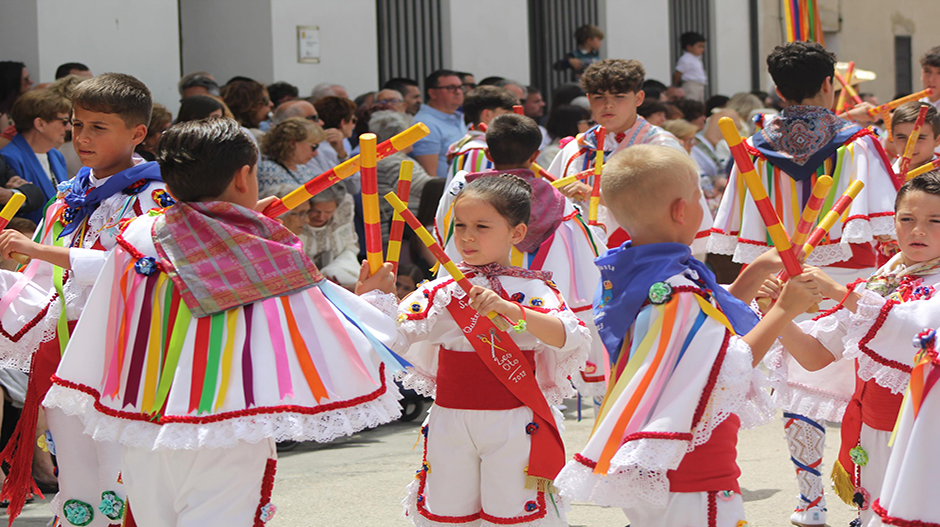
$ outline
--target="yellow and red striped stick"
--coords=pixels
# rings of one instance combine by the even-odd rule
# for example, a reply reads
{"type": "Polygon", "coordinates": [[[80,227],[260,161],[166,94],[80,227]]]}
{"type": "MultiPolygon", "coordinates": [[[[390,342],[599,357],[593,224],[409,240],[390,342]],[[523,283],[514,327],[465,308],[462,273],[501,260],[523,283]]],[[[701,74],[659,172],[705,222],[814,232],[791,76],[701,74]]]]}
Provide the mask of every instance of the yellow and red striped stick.
{"type": "Polygon", "coordinates": [[[727,142],[739,171],[739,176],[745,181],[773,243],[781,258],[788,273],[792,276],[799,275],[803,270],[793,251],[791,243],[777,215],[763,186],[732,119],[727,117],[722,117],[719,121],[719,126],[723,135],[727,142]]]}
{"type": "Polygon", "coordinates": [[[912,156],[923,125],[925,121],[929,105],[922,105],[919,110],[918,116],[908,139],[902,156],[899,163],[898,172],[899,179],[903,181],[907,180],[907,174],[909,170],[912,156]]]}
{"type": "Polygon", "coordinates": [[[826,174],[817,179],[817,181],[813,188],[811,197],[807,202],[797,225],[796,230],[792,239],[792,243],[795,248],[801,248],[808,237],[812,228],[816,221],[833,182],[832,178],[826,174]]]}
{"type": "Polygon", "coordinates": [[[530,169],[537,175],[535,176],[545,179],[550,182],[554,183],[557,179],[553,175],[549,173],[542,167],[534,162],[530,165],[530,169]]]}
{"type": "Polygon", "coordinates": [[[856,90],[852,86],[849,81],[846,81],[846,78],[841,75],[837,70],[834,74],[843,87],[843,91],[847,91],[852,98],[856,104],[862,104],[863,101],[858,94],[856,90]]]}
{"type": "Polygon", "coordinates": [[[587,170],[550,182],[556,188],[561,188],[577,181],[582,180],[595,175],[594,168],[587,170]]]}
{"type": "Polygon", "coordinates": [[[600,126],[595,133],[596,149],[596,155],[594,167],[594,177],[591,195],[589,205],[589,225],[597,225],[598,212],[600,196],[600,184],[604,161],[604,142],[606,134],[606,127],[600,126]]]}
{"type": "Polygon", "coordinates": [[[513,112],[516,114],[520,115],[524,115],[524,109],[522,105],[514,105],[513,108],[513,112]]]}
{"type": "Polygon", "coordinates": [[[840,217],[846,212],[853,201],[864,186],[863,182],[857,180],[852,182],[843,194],[836,202],[828,213],[822,219],[807,240],[803,246],[800,255],[800,260],[803,261],[808,257],[840,217]]]}
{"type": "Polygon", "coordinates": [[[372,133],[365,133],[359,136],[360,154],[360,169],[362,192],[363,215],[367,258],[371,273],[375,273],[381,268],[383,261],[379,203],[378,196],[376,146],[376,135],[372,133]]]}
{"type": "Polygon", "coordinates": [[[907,180],[913,179],[913,178],[933,170],[940,169],[940,158],[937,158],[919,167],[909,171],[907,174],[907,180]]]}
{"type": "MultiPolygon", "coordinates": [[[[360,167],[360,156],[357,155],[329,170],[311,179],[281,199],[276,200],[263,210],[263,214],[269,217],[275,218],[298,206],[318,193],[338,182],[358,172],[360,167]]],[[[419,122],[397,135],[377,146],[377,160],[383,159],[410,146],[430,133],[429,128],[423,123],[419,122]]]]}
{"type": "MultiPolygon", "coordinates": [[[[846,103],[846,98],[847,90],[842,89],[837,100],[834,111],[837,113],[841,112],[846,103]]],[[[850,61],[846,69],[845,75],[845,79],[851,84],[854,72],[854,68],[855,64],[854,61],[850,61]]]]}
{"type": "Polygon", "coordinates": [[[932,95],[933,91],[930,87],[921,91],[889,102],[870,109],[868,111],[869,115],[873,117],[878,114],[886,110],[891,111],[908,102],[915,101],[927,96],[932,95]]]}
{"type": "MultiPolygon", "coordinates": [[[[390,229],[387,258],[387,261],[392,263],[393,267],[392,271],[393,275],[397,275],[400,255],[403,232],[405,223],[400,214],[396,211],[393,216],[390,229]]],[[[403,160],[400,166],[398,184],[396,192],[397,197],[407,206],[410,194],[410,189],[414,163],[410,160],[403,160]]]]}
{"type": "MultiPolygon", "coordinates": [[[[446,254],[440,245],[414,215],[408,210],[406,205],[393,193],[389,192],[384,197],[408,224],[432,253],[438,261],[468,295],[472,285],[466,277],[446,254]]],[[[501,331],[508,329],[512,326],[495,312],[486,314],[501,331]]]]}
{"type": "Polygon", "coordinates": [[[886,135],[886,140],[893,142],[893,135],[891,114],[887,109],[883,109],[881,113],[882,119],[884,124],[886,135]]]}
{"type": "MultiPolygon", "coordinates": [[[[14,192],[8,201],[0,211],[0,230],[4,230],[11,220],[16,214],[24,203],[26,199],[25,195],[19,192],[14,192]]],[[[12,253],[10,257],[22,265],[27,265],[30,261],[29,257],[20,253],[12,253]]]]}

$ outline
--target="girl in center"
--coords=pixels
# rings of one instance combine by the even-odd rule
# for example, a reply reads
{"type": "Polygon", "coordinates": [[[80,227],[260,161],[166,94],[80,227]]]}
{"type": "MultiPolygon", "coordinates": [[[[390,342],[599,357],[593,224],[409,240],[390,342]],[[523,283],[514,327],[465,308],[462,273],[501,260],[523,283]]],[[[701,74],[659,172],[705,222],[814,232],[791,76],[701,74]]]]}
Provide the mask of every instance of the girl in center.
{"type": "Polygon", "coordinates": [[[567,307],[551,279],[551,273],[508,266],[511,248],[525,237],[531,208],[531,186],[518,176],[503,174],[475,180],[464,188],[454,201],[456,247],[463,260],[459,266],[473,286],[468,295],[450,276],[423,284],[398,305],[399,332],[390,347],[413,365],[401,377],[404,386],[436,399],[424,427],[424,460],[404,499],[405,515],[419,526],[566,525],[565,508],[550,483],[566,461],[559,431],[562,416],[554,407],[573,392],[568,376],[576,374],[588,355],[590,333],[567,307]],[[497,329],[486,314],[492,313],[515,326],[503,332],[497,329]]]}

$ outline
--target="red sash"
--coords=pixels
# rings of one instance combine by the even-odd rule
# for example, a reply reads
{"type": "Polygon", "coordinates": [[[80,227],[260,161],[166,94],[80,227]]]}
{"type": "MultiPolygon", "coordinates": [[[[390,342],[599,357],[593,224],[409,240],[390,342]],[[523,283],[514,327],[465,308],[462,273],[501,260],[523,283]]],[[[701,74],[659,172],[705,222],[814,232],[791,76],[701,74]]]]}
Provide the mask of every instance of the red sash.
{"type": "Polygon", "coordinates": [[[550,408],[537,384],[535,377],[527,372],[528,363],[522,352],[508,334],[497,329],[490,319],[469,307],[464,298],[454,297],[447,307],[452,316],[479,357],[489,370],[512,394],[533,411],[534,427],[526,427],[531,437],[531,443],[526,487],[552,492],[551,483],[565,464],[564,445],[550,408]]]}

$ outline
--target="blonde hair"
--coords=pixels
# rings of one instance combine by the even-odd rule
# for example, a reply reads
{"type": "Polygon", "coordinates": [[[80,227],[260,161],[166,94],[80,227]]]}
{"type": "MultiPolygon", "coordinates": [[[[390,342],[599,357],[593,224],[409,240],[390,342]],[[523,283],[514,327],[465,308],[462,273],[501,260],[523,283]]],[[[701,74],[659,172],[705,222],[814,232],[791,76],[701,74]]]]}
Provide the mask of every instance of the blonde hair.
{"type": "Polygon", "coordinates": [[[619,223],[629,231],[661,219],[656,209],[669,204],[676,198],[689,197],[697,186],[698,170],[693,160],[681,150],[660,145],[637,145],[623,150],[611,157],[604,167],[601,182],[601,190],[607,205],[619,223]]]}
{"type": "Polygon", "coordinates": [[[294,147],[298,142],[305,141],[320,143],[325,139],[325,133],[320,126],[312,121],[299,117],[293,117],[285,120],[275,126],[262,137],[261,152],[266,156],[274,161],[281,163],[291,162],[294,147]]]}
{"type": "Polygon", "coordinates": [[[695,136],[698,131],[697,127],[685,119],[667,120],[662,127],[682,141],[685,141],[695,136]]]}

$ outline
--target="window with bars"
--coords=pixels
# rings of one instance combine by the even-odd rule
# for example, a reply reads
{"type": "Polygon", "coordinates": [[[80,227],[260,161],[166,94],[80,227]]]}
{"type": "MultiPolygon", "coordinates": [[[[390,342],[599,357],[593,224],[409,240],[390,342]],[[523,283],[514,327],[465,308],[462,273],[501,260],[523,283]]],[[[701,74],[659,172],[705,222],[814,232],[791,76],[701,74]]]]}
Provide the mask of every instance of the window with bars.
{"type": "Polygon", "coordinates": [[[913,92],[912,44],[912,40],[911,36],[895,36],[894,52],[895,52],[895,87],[896,94],[909,94],[913,92]]]}
{"type": "Polygon", "coordinates": [[[530,83],[541,90],[545,100],[550,102],[551,95],[556,88],[565,84],[576,82],[572,70],[557,71],[553,69],[553,64],[564,57],[566,53],[576,48],[574,33],[577,28],[586,24],[598,25],[598,0],[528,0],[530,51],[530,83]]]}
{"type": "Polygon", "coordinates": [[[423,86],[424,77],[434,71],[443,67],[441,0],[376,0],[379,55],[379,80],[381,85],[391,78],[402,77],[413,79],[423,86]]]}

